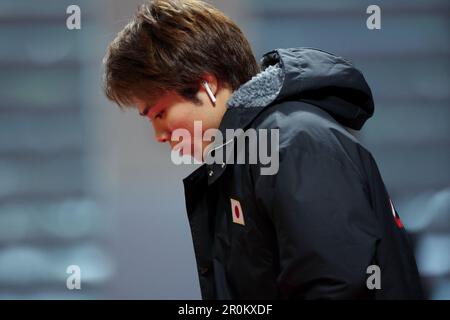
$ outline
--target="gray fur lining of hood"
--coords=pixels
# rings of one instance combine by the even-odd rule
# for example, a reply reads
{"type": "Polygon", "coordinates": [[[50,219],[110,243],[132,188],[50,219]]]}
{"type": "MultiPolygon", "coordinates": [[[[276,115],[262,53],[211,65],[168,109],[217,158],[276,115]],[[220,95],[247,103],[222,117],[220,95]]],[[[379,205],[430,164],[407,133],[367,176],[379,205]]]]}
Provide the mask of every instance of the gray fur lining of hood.
{"type": "Polygon", "coordinates": [[[278,62],[277,64],[268,66],[267,68],[260,72],[238,88],[231,96],[228,100],[227,103],[228,108],[245,107],[245,108],[256,107],[262,107],[266,106],[275,100],[279,93],[282,87],[284,78],[284,73],[278,62]]]}

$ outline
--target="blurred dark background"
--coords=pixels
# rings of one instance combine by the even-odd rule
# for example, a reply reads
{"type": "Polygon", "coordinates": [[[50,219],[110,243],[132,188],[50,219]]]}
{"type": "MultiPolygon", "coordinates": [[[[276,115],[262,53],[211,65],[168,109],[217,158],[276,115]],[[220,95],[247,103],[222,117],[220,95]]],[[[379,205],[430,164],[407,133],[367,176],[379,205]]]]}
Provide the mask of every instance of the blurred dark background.
{"type": "MultiPolygon", "coordinates": [[[[122,112],[104,97],[101,90],[102,60],[107,45],[128,21],[142,0],[123,1],[117,0],[73,1],[59,0],[19,1],[1,0],[0,8],[0,299],[94,299],[99,298],[200,299],[193,249],[185,209],[181,179],[192,171],[194,167],[176,166],[170,162],[169,148],[155,143],[150,124],[131,111],[122,112]],[[67,290],[66,285],[66,267],[77,264],[81,269],[81,290],[67,290]],[[74,3],[81,8],[81,30],[68,30],[66,8],[74,3]]],[[[211,2],[236,21],[250,40],[257,58],[273,48],[307,46],[333,52],[350,60],[362,71],[373,91],[376,107],[374,116],[357,135],[375,156],[389,192],[412,238],[423,283],[428,299],[450,299],[450,27],[450,2],[444,0],[346,1],[254,0],[216,0],[211,2]],[[381,7],[381,30],[368,30],[366,9],[371,3],[381,7]]]]}

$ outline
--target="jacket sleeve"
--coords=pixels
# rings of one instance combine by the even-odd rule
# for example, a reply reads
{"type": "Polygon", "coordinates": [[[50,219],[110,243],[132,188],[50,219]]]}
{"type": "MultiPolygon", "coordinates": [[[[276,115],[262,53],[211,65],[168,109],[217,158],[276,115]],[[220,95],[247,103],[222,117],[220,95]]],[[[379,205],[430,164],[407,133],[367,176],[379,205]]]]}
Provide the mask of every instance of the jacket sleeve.
{"type": "Polygon", "coordinates": [[[264,176],[257,172],[253,174],[255,193],[260,210],[266,212],[273,224],[277,239],[279,258],[279,274],[276,281],[279,292],[283,298],[320,299],[341,299],[368,298],[372,293],[366,288],[367,268],[373,262],[379,232],[376,218],[373,212],[364,179],[349,158],[338,159],[335,153],[324,151],[303,151],[297,146],[294,146],[280,150],[280,160],[278,174],[264,176]]]}

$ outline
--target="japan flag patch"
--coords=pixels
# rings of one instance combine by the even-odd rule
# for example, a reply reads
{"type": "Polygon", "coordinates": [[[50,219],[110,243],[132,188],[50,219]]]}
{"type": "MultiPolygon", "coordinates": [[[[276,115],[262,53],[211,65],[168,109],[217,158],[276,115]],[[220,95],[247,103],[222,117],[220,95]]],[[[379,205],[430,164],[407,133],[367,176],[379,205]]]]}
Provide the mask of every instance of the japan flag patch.
{"type": "Polygon", "coordinates": [[[245,225],[244,216],[241,206],[240,202],[234,199],[230,198],[231,204],[231,209],[233,221],[235,223],[240,224],[244,226],[245,225]]]}

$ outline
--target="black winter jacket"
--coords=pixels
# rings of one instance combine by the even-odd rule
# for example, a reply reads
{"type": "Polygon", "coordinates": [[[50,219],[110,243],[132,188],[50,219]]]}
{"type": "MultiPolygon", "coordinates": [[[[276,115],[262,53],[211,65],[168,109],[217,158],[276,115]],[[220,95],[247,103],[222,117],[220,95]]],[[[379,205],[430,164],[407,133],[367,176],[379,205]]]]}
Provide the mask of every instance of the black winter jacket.
{"type": "Polygon", "coordinates": [[[228,108],[219,128],[225,135],[225,129],[279,129],[279,151],[279,167],[276,174],[261,175],[262,164],[204,164],[184,180],[186,204],[194,246],[202,295],[203,299],[269,299],[288,298],[311,299],[416,299],[422,297],[417,268],[407,234],[390,198],[371,153],[347,129],[359,130],[374,111],[372,94],[362,74],[347,61],[342,58],[320,50],[305,48],[276,49],[265,54],[261,61],[261,72],[235,91],[227,103],[228,108]],[[378,288],[369,288],[374,270],[372,266],[379,267],[378,288]]]}

